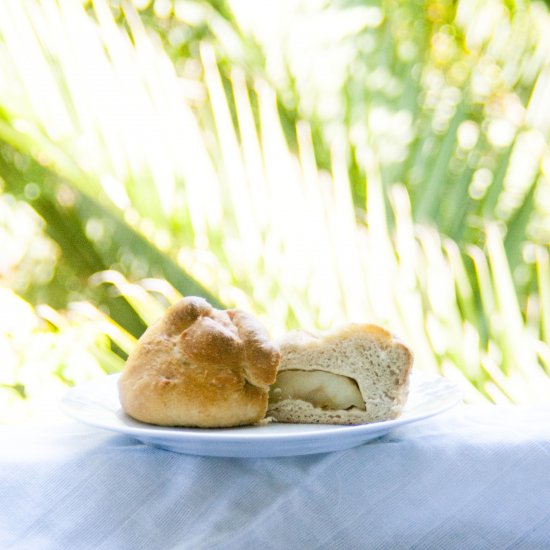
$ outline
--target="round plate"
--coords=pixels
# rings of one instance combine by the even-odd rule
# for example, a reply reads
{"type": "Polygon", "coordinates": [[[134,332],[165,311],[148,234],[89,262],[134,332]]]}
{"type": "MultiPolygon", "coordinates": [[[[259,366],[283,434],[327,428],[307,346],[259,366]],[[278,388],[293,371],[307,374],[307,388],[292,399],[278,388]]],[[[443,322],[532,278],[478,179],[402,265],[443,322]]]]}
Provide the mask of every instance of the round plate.
{"type": "Polygon", "coordinates": [[[85,384],[77,386],[68,391],[62,402],[63,410],[70,416],[84,423],[108,430],[125,434],[150,445],[181,453],[206,456],[241,457],[269,457],[302,455],[335,451],[354,447],[386,434],[392,429],[442,413],[461,402],[462,394],[455,384],[442,377],[417,372],[412,374],[409,398],[402,414],[398,419],[362,425],[347,426],[333,425],[272,423],[265,425],[218,429],[181,428],[155,426],[139,422],[126,415],[120,405],[117,386],[118,374],[106,376],[85,384]]]}

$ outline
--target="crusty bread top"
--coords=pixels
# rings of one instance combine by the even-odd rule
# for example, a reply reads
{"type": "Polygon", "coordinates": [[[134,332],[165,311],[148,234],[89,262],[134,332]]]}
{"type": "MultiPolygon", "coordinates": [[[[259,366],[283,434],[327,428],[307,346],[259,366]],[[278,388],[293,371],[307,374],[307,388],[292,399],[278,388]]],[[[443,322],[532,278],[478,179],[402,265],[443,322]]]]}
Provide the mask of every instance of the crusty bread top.
{"type": "Polygon", "coordinates": [[[396,343],[401,341],[397,337],[381,326],[375,324],[363,323],[349,323],[326,333],[316,334],[303,330],[295,330],[287,333],[281,337],[278,341],[279,346],[287,348],[294,346],[298,346],[301,348],[313,347],[339,341],[346,338],[351,337],[362,336],[377,339],[382,343],[396,343]]]}
{"type": "Polygon", "coordinates": [[[412,352],[400,339],[382,327],[374,324],[364,324],[352,323],[322,335],[316,335],[303,331],[293,331],[280,338],[277,342],[282,356],[279,370],[297,368],[305,370],[312,369],[319,369],[351,376],[355,373],[360,376],[364,374],[365,362],[371,360],[371,368],[381,361],[387,365],[389,372],[400,370],[402,376],[408,376],[413,360],[412,352]],[[361,364],[359,370],[354,367],[344,349],[346,343],[354,343],[356,349],[361,348],[363,353],[358,356],[361,364]],[[402,355],[402,359],[395,364],[387,359],[395,358],[394,355],[402,355]]]}
{"type": "Polygon", "coordinates": [[[141,421],[165,425],[216,427],[248,424],[260,421],[266,413],[268,386],[274,382],[280,357],[277,347],[271,342],[265,329],[251,314],[237,310],[215,310],[203,298],[187,297],[169,308],[161,319],[146,331],[129,357],[119,382],[119,393],[123,407],[128,414],[141,421]]]}

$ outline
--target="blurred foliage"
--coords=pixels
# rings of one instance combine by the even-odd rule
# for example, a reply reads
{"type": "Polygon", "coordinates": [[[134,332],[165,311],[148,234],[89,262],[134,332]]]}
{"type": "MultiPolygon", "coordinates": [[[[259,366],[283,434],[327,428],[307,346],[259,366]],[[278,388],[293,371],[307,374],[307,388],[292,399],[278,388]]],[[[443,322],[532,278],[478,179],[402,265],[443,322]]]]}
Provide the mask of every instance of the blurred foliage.
{"type": "Polygon", "coordinates": [[[72,383],[120,369],[137,336],[182,294],[201,294],[214,303],[245,308],[259,315],[275,335],[295,326],[323,330],[350,320],[380,322],[401,335],[414,348],[417,368],[445,374],[461,383],[468,399],[520,403],[546,401],[550,398],[549,136],[550,16],[544,4],[495,0],[353,1],[156,0],[69,2],[50,0],[7,0],[0,4],[0,255],[0,348],[9,359],[0,372],[0,405],[20,417],[40,399],[36,381],[47,380],[53,396],[72,383]]]}

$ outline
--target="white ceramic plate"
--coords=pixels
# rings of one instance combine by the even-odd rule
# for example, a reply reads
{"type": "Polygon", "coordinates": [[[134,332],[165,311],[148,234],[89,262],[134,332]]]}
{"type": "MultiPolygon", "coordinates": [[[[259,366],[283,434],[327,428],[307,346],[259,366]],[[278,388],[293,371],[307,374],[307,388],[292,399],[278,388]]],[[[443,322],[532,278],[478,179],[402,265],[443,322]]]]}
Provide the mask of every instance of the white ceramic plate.
{"type": "Polygon", "coordinates": [[[402,415],[394,420],[354,426],[273,423],[263,426],[252,426],[222,429],[177,428],[154,426],[139,422],[126,415],[121,408],[118,396],[117,383],[118,375],[109,375],[71,389],[62,400],[62,407],[68,415],[84,423],[108,430],[125,434],[150,445],[181,453],[206,456],[241,457],[269,457],[313,454],[341,450],[357,446],[386,434],[394,428],[439,414],[458,404],[462,399],[461,392],[455,384],[444,378],[417,372],[411,378],[410,395],[402,415]]]}

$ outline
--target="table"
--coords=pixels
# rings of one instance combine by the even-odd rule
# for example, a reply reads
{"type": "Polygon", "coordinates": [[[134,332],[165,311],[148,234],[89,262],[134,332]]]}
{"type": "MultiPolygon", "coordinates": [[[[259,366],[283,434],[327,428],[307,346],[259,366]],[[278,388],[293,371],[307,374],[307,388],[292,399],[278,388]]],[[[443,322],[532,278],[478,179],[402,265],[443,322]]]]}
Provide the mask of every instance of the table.
{"type": "Polygon", "coordinates": [[[353,449],[335,453],[271,459],[208,458],[182,455],[149,447],[123,435],[112,434],[65,419],[42,425],[0,428],[0,548],[40,550],[121,549],[346,549],[550,549],[550,407],[526,408],[463,405],[437,417],[398,429],[385,437],[353,449]]]}

